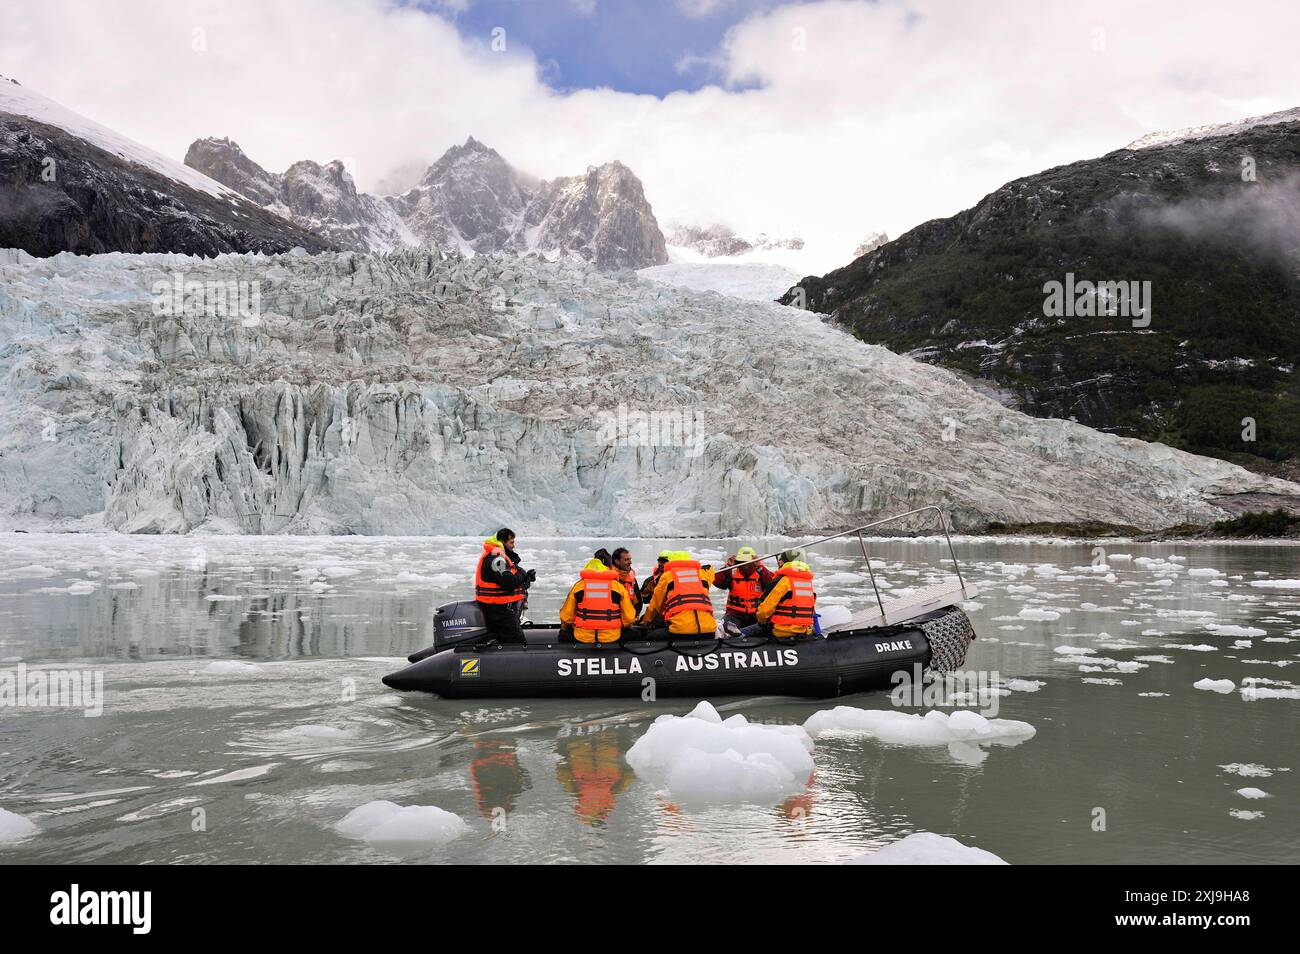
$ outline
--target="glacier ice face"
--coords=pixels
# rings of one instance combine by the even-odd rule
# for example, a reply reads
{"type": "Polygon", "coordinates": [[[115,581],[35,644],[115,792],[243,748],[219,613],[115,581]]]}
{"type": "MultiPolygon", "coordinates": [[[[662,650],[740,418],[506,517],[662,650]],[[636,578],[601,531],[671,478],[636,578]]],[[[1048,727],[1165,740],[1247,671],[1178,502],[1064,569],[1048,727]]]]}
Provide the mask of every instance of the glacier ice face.
{"type": "Polygon", "coordinates": [[[768,533],[857,523],[929,503],[944,504],[961,527],[989,521],[1099,520],[1153,527],[1221,517],[1217,494],[1253,491],[1294,494],[1300,487],[1158,445],[1110,436],[1070,422],[1032,419],[988,400],[951,373],[858,341],[804,311],[677,289],[572,262],[406,250],[384,254],[224,255],[208,260],[175,255],[31,256],[0,251],[0,527],[108,528],[132,532],[473,533],[505,523],[543,532],[686,536],[768,533]]]}

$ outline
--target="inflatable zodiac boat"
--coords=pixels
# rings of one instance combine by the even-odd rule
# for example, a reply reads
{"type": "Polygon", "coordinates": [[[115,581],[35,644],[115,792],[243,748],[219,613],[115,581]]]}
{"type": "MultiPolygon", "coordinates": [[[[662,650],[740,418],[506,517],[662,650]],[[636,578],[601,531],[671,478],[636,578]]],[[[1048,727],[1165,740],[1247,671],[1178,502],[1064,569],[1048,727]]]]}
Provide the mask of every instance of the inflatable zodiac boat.
{"type": "MultiPolygon", "coordinates": [[[[884,600],[879,594],[861,530],[938,507],[928,507],[804,544],[810,546],[857,533],[875,594],[875,605],[806,639],[745,638],[720,634],[716,638],[649,640],[635,630],[615,645],[595,646],[563,641],[559,625],[525,624],[526,646],[484,643],[490,637],[478,606],[474,601],[445,604],[436,611],[434,645],[409,657],[410,665],[383,678],[384,684],[396,690],[429,692],[445,698],[630,697],[713,697],[729,695],[775,695],[824,698],[893,687],[901,670],[914,680],[921,671],[946,672],[961,668],[975,633],[959,603],[976,595],[975,587],[963,583],[950,540],[948,546],[957,575],[956,581],[919,589],[900,599],[884,600]]],[[[940,512],[941,525],[947,538],[947,518],[940,512]]]]}
{"type": "Polygon", "coordinates": [[[444,698],[641,697],[652,683],[655,697],[708,697],[757,694],[822,698],[893,687],[895,672],[948,671],[961,667],[974,633],[967,616],[956,606],[934,610],[893,625],[843,629],[802,640],[724,638],[669,642],[628,639],[621,644],[599,647],[560,642],[559,626],[526,626],[527,646],[474,647],[487,631],[466,637],[463,632],[482,626],[476,603],[451,603],[437,610],[436,633],[451,632],[428,650],[411,656],[411,665],[382,679],[391,689],[428,691],[444,698]],[[447,645],[457,634],[461,636],[460,645],[447,645]]]}

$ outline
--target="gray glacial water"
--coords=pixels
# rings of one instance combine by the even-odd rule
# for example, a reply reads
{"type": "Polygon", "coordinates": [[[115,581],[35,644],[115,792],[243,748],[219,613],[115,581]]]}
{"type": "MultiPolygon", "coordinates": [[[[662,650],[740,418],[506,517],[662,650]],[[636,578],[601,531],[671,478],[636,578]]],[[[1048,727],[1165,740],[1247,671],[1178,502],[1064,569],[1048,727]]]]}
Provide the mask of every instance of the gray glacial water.
{"type": "MultiPolygon", "coordinates": [[[[479,541],[465,538],[214,537],[0,534],[0,671],[64,669],[104,677],[103,714],[41,706],[0,706],[0,808],[35,823],[35,834],[8,841],[0,814],[0,862],[563,862],[843,861],[922,830],[950,836],[1013,862],[1294,862],[1300,843],[1296,680],[1300,654],[1300,589],[1262,584],[1300,577],[1300,549],[1283,546],[1107,543],[1108,570],[1094,568],[1093,543],[960,540],[962,567],[983,591],[968,608],[979,635],[967,665],[1021,683],[997,700],[999,718],[1029,722],[1037,734],[1017,745],[900,746],[848,734],[819,737],[804,790],[780,803],[684,808],[628,765],[623,755],[658,715],[687,713],[693,702],[567,701],[454,702],[390,692],[378,679],[430,640],[433,607],[466,594],[479,541]],[[349,810],[378,799],[443,808],[466,821],[469,831],[448,844],[398,852],[341,836],[333,827],[349,810]],[[1193,688],[1205,678],[1233,681],[1228,693],[1193,688]],[[1252,699],[1239,688],[1251,677],[1272,694],[1252,699]]],[[[520,538],[520,551],[541,576],[531,598],[531,618],[552,619],[583,558],[604,541],[520,538]]],[[[715,699],[723,714],[794,725],[833,705],[891,708],[881,692],[837,700],[715,699]]],[[[865,604],[863,558],[846,544],[810,551],[823,603],[865,604]]],[[[893,591],[939,578],[934,541],[876,541],[871,551],[893,591]]],[[[695,552],[716,561],[738,541],[695,541],[695,552]]],[[[642,570],[665,541],[629,543],[642,570]]]]}

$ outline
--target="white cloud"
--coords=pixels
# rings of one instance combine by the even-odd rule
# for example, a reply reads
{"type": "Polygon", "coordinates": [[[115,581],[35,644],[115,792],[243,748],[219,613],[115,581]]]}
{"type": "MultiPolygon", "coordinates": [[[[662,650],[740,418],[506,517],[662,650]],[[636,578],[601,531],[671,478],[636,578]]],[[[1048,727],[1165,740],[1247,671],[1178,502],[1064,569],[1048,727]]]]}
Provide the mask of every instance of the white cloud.
{"type": "Polygon", "coordinates": [[[1300,104],[1300,63],[1291,46],[1300,29],[1300,8],[1289,2],[1260,2],[1234,17],[1215,4],[1157,0],[1139,5],[1120,0],[1044,5],[1005,0],[966,5],[933,0],[824,3],[786,7],[752,16],[732,29],[713,62],[723,85],[661,98],[599,90],[557,94],[541,82],[525,36],[510,33],[507,53],[492,53],[490,36],[463,39],[438,15],[372,0],[295,0],[99,3],[1,0],[0,69],[65,105],[175,157],[201,135],[230,135],[259,163],[278,171],[300,158],[354,157],[363,188],[413,157],[430,158],[472,133],[531,174],[553,177],[618,157],[640,174],[660,220],[722,221],[741,229],[797,232],[844,257],[867,230],[883,229],[894,235],[929,218],[955,213],[1010,179],[1117,148],[1147,131],[1228,120],[1300,104]],[[195,30],[204,30],[205,52],[194,51],[195,30]]]}

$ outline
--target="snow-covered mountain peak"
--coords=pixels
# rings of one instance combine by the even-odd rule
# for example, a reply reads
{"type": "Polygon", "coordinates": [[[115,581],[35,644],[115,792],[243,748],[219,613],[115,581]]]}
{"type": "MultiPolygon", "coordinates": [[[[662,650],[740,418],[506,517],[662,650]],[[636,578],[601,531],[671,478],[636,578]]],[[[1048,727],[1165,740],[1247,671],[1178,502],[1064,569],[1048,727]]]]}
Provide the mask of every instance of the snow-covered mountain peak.
{"type": "Polygon", "coordinates": [[[1125,149],[1136,150],[1157,146],[1174,144],[1191,140],[1217,137],[1235,134],[1254,127],[1296,122],[1300,122],[1300,106],[1272,113],[1230,122],[1203,125],[1168,131],[1151,132],[1128,144],[1125,149]]]}
{"type": "Polygon", "coordinates": [[[237,195],[236,191],[191,168],[85,117],[22,85],[17,80],[9,79],[0,83],[0,112],[20,116],[61,129],[128,162],[136,163],[164,176],[216,197],[225,198],[237,195]]]}

